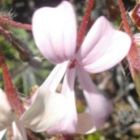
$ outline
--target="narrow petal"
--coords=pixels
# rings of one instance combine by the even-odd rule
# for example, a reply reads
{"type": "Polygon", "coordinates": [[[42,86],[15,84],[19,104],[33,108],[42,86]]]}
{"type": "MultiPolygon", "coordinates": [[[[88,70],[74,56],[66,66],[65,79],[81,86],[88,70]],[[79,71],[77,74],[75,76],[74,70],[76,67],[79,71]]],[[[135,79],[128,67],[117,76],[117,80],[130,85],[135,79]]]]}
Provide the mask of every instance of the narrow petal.
{"type": "Polygon", "coordinates": [[[102,127],[105,121],[110,114],[112,110],[112,105],[111,101],[110,101],[98,91],[96,87],[93,83],[87,72],[85,72],[85,71],[81,69],[83,68],[78,68],[78,77],[86,99],[88,107],[89,107],[89,111],[93,117],[93,121],[95,126],[98,128],[102,127]]]}
{"type": "MultiPolygon", "coordinates": [[[[93,118],[91,114],[87,112],[83,112],[85,113],[80,113],[78,114],[78,118],[76,124],[76,129],[75,133],[80,134],[88,134],[94,132],[96,129],[94,125],[93,121],[92,117],[93,118]]],[[[72,85],[70,86],[73,87],[72,84],[73,84],[73,80],[71,80],[72,72],[68,72],[70,73],[67,73],[67,82],[65,82],[66,85],[63,84],[63,86],[67,88],[64,88],[63,89],[63,94],[69,98],[70,99],[74,101],[76,99],[72,99],[72,97],[69,97],[72,95],[68,92],[66,91],[68,90],[67,87],[67,85],[72,85]]],[[[76,106],[74,102],[73,106],[74,104],[73,108],[76,108],[74,107],[76,106]]],[[[71,115],[74,115],[75,113],[75,118],[76,116],[76,112],[74,113],[71,115]]],[[[72,104],[71,105],[72,107],[72,104]]]]}
{"type": "Polygon", "coordinates": [[[85,39],[82,45],[78,55],[79,55],[79,60],[83,59],[82,60],[81,65],[89,72],[95,73],[104,71],[112,67],[118,63],[128,54],[131,44],[131,40],[129,36],[125,33],[114,29],[109,22],[105,17],[101,17],[97,19],[97,20],[90,30],[85,39]]]}
{"type": "MultiPolygon", "coordinates": [[[[65,85],[62,90],[62,93],[58,93],[54,91],[49,90],[49,87],[43,88],[39,88],[37,96],[33,104],[29,108],[23,115],[21,119],[23,120],[26,127],[31,129],[36,132],[39,132],[46,131],[50,134],[62,132],[60,133],[72,133],[75,131],[75,127],[74,125],[76,121],[76,114],[75,101],[73,88],[75,76],[75,72],[73,71],[69,73],[71,74],[66,74],[65,78],[64,79],[64,85],[65,85]],[[70,84],[67,84],[70,79],[71,82],[70,84]],[[67,94],[63,92],[65,91],[68,93],[67,94]],[[71,75],[70,77],[68,76],[66,75],[71,75]],[[69,80],[68,78],[68,77],[70,78],[69,80]]],[[[58,73],[52,77],[54,80],[56,75],[56,78],[58,73]]]]}
{"type": "Polygon", "coordinates": [[[60,5],[54,8],[47,7],[41,8],[36,11],[33,16],[32,22],[33,32],[34,39],[37,46],[41,52],[48,60],[53,62],[54,63],[59,63],[72,58],[75,52],[76,46],[76,21],[74,11],[72,6],[69,2],[65,1],[63,1],[60,5]]]}
{"type": "MultiPolygon", "coordinates": [[[[62,79],[62,77],[63,77],[65,73],[69,62],[67,60],[66,62],[59,64],[57,64],[53,70],[51,72],[44,82],[42,84],[39,89],[39,91],[41,87],[41,90],[45,91],[46,89],[52,92],[55,92],[57,88],[58,85],[62,79]]],[[[31,99],[31,102],[35,102],[33,101],[35,100],[37,95],[38,95],[38,89],[37,91],[31,99]]]]}
{"type": "Polygon", "coordinates": [[[66,74],[64,78],[64,82],[62,88],[62,92],[61,94],[63,98],[64,96],[65,103],[63,105],[63,109],[62,107],[58,110],[62,110],[63,111],[59,112],[63,114],[63,118],[59,119],[59,120],[52,128],[48,129],[48,131],[47,132],[51,134],[56,133],[63,133],[65,134],[74,133],[76,132],[77,120],[77,114],[75,100],[74,89],[75,73],[75,69],[68,69],[66,74]]]}
{"type": "Polygon", "coordinates": [[[25,127],[24,129],[23,125],[21,121],[15,121],[17,122],[13,122],[12,126],[13,130],[13,140],[27,140],[27,137],[25,127]]]}
{"type": "Polygon", "coordinates": [[[62,78],[64,75],[68,66],[69,62],[67,60],[66,62],[59,64],[57,64],[50,74],[43,83],[40,87],[41,88],[43,88],[48,89],[48,87],[51,91],[55,91],[58,85],[62,79],[62,78]]]}
{"type": "Polygon", "coordinates": [[[9,125],[10,125],[14,118],[12,110],[8,101],[5,93],[0,89],[0,100],[1,98],[0,105],[0,130],[6,129],[5,128],[9,125]]]}

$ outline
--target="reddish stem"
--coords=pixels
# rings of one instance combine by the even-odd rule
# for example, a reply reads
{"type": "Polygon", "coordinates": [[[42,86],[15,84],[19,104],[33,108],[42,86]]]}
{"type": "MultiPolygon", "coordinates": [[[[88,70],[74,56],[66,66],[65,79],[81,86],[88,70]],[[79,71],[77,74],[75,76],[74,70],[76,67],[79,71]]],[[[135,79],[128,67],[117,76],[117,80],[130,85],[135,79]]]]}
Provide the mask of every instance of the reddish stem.
{"type": "Polygon", "coordinates": [[[85,10],[85,15],[84,15],[80,26],[79,29],[77,40],[77,51],[79,49],[83,40],[87,30],[88,25],[90,18],[90,14],[91,16],[92,9],[94,5],[94,0],[89,0],[87,4],[86,11],[85,10]]]}
{"type": "Polygon", "coordinates": [[[25,24],[18,22],[14,21],[7,17],[0,17],[0,24],[4,25],[8,25],[12,26],[16,28],[19,28],[27,30],[31,30],[31,25],[29,24],[25,24]]]}
{"type": "Polygon", "coordinates": [[[132,76],[133,76],[134,71],[140,68],[140,62],[137,48],[134,42],[133,35],[130,28],[128,21],[127,22],[126,11],[124,5],[122,1],[123,0],[118,0],[118,2],[121,14],[122,21],[124,30],[129,34],[132,39],[132,44],[131,48],[127,57],[129,63],[130,69],[132,76]]]}
{"type": "Polygon", "coordinates": [[[8,100],[12,108],[18,117],[24,112],[24,108],[18,96],[17,90],[16,89],[12,82],[10,74],[8,70],[8,68],[5,62],[5,58],[4,58],[3,54],[0,54],[0,66],[2,70],[3,76],[4,85],[5,91],[7,95],[8,100]]]}

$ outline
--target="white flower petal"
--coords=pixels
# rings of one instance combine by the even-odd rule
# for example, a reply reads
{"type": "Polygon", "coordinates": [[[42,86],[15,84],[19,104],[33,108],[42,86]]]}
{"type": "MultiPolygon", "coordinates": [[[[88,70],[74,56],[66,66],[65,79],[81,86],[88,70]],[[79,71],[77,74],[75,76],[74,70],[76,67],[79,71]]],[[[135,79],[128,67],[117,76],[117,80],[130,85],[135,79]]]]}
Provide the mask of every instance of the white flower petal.
{"type": "Polygon", "coordinates": [[[63,107],[64,108],[60,109],[62,114],[63,114],[63,118],[60,119],[58,123],[56,123],[54,127],[48,130],[49,133],[59,133],[57,132],[64,133],[75,133],[76,129],[77,121],[77,114],[75,100],[74,89],[75,73],[75,69],[68,69],[66,74],[64,78],[64,81],[62,87],[62,92],[61,94],[63,98],[64,96],[65,104],[64,102],[63,107]]]}
{"type": "Polygon", "coordinates": [[[32,23],[33,30],[33,34],[36,44],[40,50],[41,52],[48,60],[53,62],[54,63],[59,63],[72,58],[75,52],[76,46],[76,34],[77,36],[76,29],[76,21],[74,11],[72,6],[69,2],[65,1],[63,1],[60,5],[54,8],[47,7],[41,8],[36,11],[33,16],[32,23]]]}
{"type": "Polygon", "coordinates": [[[51,111],[51,108],[49,107],[56,105],[54,104],[59,104],[59,100],[60,101],[60,105],[58,106],[61,106],[61,100],[63,100],[55,91],[63,76],[65,72],[66,68],[66,64],[63,63],[56,66],[45,81],[40,87],[35,94],[35,96],[34,97],[33,95],[32,104],[28,109],[28,110],[24,112],[23,116],[21,118],[24,122],[24,123],[27,127],[32,129],[35,131],[44,131],[47,129],[46,125],[48,126],[49,124],[44,123],[44,119],[45,121],[49,120],[47,118],[49,111],[51,111]]]}
{"type": "Polygon", "coordinates": [[[63,95],[61,96],[64,97],[64,102],[63,107],[62,107],[58,110],[62,110],[60,112],[63,117],[59,118],[59,121],[54,123],[54,126],[47,130],[47,132],[51,134],[62,133],[64,134],[75,133],[77,124],[77,114],[75,100],[74,89],[73,89],[75,77],[75,69],[68,69],[68,70],[64,78],[64,81],[62,89],[62,93],[59,95],[63,95]]]}
{"type": "Polygon", "coordinates": [[[9,125],[10,125],[14,118],[13,113],[7,98],[6,95],[2,90],[1,88],[0,91],[0,100],[1,98],[0,105],[0,130],[6,129],[5,128],[9,125]]]}
{"type": "MultiPolygon", "coordinates": [[[[49,90],[48,91],[49,87],[47,88],[44,84],[45,88],[44,89],[41,85],[41,88],[39,88],[37,96],[34,102],[28,110],[23,114],[22,119],[26,127],[32,129],[32,130],[37,132],[41,132],[46,130],[49,133],[60,133],[58,132],[65,133],[74,133],[75,129],[75,127],[74,125],[76,121],[76,113],[75,102],[73,86],[75,77],[75,72],[73,69],[71,72],[67,72],[67,73],[64,79],[64,85],[62,89],[62,93],[57,93],[54,91],[49,90]],[[69,80],[71,82],[68,84],[69,80]],[[68,93],[63,93],[66,91],[68,93]]],[[[55,76],[58,77],[56,76],[58,75],[54,75],[53,79],[55,80],[55,76]]]]}
{"type": "Polygon", "coordinates": [[[4,130],[0,131],[0,140],[2,140],[2,139],[4,136],[7,130],[8,129],[2,129],[4,130]]]}

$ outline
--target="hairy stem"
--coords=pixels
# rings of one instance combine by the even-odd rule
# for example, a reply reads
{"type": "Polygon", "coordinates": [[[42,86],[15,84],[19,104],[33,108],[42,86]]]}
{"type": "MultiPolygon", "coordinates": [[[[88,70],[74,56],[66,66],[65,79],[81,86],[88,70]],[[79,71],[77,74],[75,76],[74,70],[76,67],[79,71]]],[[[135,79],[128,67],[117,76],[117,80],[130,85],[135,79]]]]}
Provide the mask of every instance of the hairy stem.
{"type": "Polygon", "coordinates": [[[28,30],[30,31],[31,29],[31,25],[29,24],[25,24],[18,22],[15,21],[9,18],[4,16],[5,17],[1,16],[3,17],[0,17],[0,25],[4,25],[5,26],[6,25],[11,26],[17,28],[28,30]]]}
{"type": "Polygon", "coordinates": [[[24,108],[20,100],[16,89],[12,82],[10,74],[8,70],[8,68],[5,62],[5,59],[2,53],[0,53],[0,66],[2,70],[4,85],[5,91],[7,95],[8,100],[14,112],[16,113],[17,117],[18,117],[24,112],[24,108]]]}

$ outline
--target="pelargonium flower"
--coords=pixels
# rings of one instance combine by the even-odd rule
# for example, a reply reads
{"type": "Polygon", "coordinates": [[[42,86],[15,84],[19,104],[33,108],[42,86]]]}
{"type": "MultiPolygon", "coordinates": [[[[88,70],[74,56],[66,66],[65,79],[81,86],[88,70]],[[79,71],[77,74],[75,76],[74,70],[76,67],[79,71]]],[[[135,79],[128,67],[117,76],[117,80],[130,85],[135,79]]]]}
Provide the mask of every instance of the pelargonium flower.
{"type": "Polygon", "coordinates": [[[56,133],[89,133],[94,131],[102,126],[112,109],[112,105],[110,101],[105,98],[98,90],[90,78],[89,73],[97,73],[102,72],[111,68],[120,62],[127,54],[130,48],[131,44],[131,40],[129,36],[125,33],[121,31],[114,29],[110,23],[106,18],[102,16],[98,18],[89,31],[86,36],[79,50],[76,52],[77,29],[75,15],[73,8],[69,2],[63,1],[61,4],[54,8],[48,7],[44,7],[37,10],[34,14],[32,22],[33,32],[34,39],[37,46],[45,58],[54,64],[57,64],[51,73],[45,81],[39,88],[36,93],[32,104],[27,112],[24,113],[23,118],[25,126],[37,132],[46,131],[51,134],[56,133]],[[78,79],[84,94],[87,104],[87,110],[82,113],[77,113],[75,101],[74,83],[77,76],[78,79]],[[63,79],[62,89],[60,93],[56,92],[57,87],[63,79]]]}

